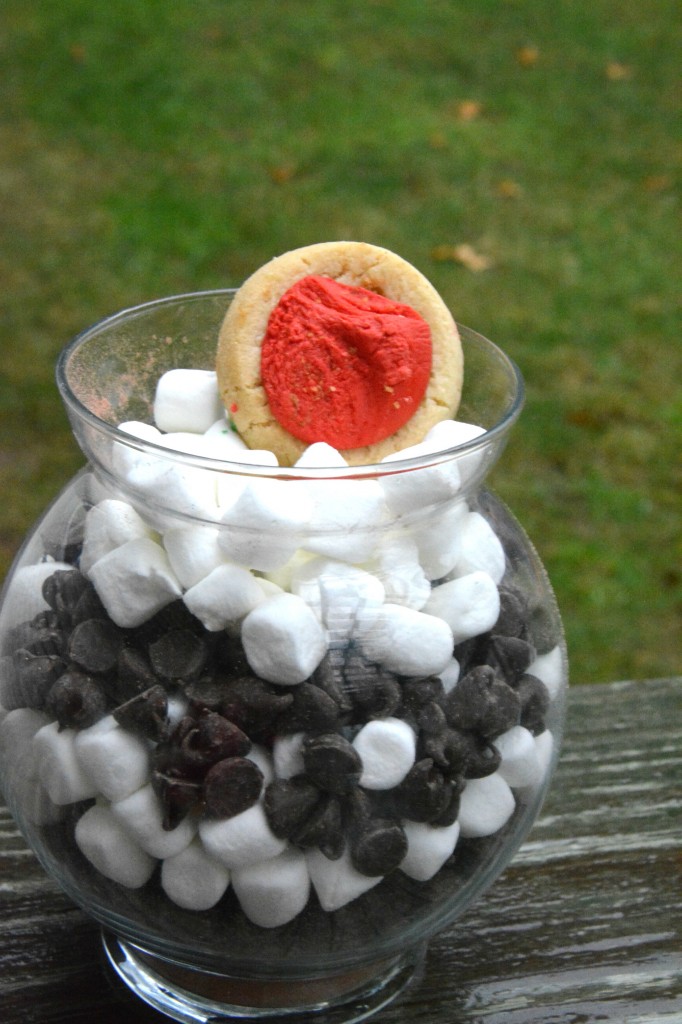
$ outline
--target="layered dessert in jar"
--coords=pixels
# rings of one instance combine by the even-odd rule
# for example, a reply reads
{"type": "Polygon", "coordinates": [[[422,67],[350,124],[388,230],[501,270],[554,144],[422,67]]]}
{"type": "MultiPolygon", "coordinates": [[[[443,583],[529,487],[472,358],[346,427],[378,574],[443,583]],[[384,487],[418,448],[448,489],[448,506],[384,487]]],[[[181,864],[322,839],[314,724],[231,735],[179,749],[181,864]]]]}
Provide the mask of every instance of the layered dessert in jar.
{"type": "Polygon", "coordinates": [[[87,471],[79,485],[80,501],[37,539],[6,591],[2,622],[0,756],[9,799],[72,895],[87,890],[90,909],[114,907],[123,924],[133,920],[148,938],[230,949],[243,959],[276,952],[278,961],[331,951],[342,961],[367,943],[390,952],[420,922],[463,904],[527,811],[539,805],[555,756],[566,670],[560,623],[538,565],[528,567],[527,540],[499,502],[480,487],[491,460],[490,425],[457,418],[466,372],[458,327],[424,275],[391,252],[360,242],[308,245],[260,268],[234,295],[216,339],[215,366],[178,365],[159,374],[147,414],[119,421],[96,472],[87,471]]]}

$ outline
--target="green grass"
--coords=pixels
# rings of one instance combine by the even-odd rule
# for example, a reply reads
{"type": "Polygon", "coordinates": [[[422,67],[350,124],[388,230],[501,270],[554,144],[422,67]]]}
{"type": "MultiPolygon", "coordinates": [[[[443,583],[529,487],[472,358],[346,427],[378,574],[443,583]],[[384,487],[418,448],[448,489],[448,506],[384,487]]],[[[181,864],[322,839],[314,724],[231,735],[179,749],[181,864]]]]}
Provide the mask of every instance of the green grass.
{"type": "Polygon", "coordinates": [[[0,483],[0,575],[43,506],[81,464],[52,380],[56,354],[73,334],[110,311],[164,294],[236,284],[273,255],[308,242],[346,237],[386,244],[429,275],[458,318],[501,344],[521,366],[529,389],[526,410],[492,483],[530,533],[548,569],[563,612],[575,682],[679,674],[680,559],[679,462],[681,363],[679,333],[679,76],[682,18],[673,0],[479,0],[474,4],[416,0],[347,2],[206,0],[34,3],[6,0],[0,9],[0,483]],[[447,256],[465,242],[490,263],[480,273],[447,256]]]}

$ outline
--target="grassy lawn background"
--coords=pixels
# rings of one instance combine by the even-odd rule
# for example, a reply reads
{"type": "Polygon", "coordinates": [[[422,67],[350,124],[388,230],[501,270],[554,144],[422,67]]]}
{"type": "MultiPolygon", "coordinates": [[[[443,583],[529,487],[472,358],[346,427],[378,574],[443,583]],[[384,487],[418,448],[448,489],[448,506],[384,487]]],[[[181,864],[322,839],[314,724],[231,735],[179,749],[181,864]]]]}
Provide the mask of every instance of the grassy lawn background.
{"type": "Polygon", "coordinates": [[[416,264],[438,287],[458,320],[490,336],[519,362],[529,387],[526,411],[491,483],[527,529],[550,573],[563,612],[575,683],[679,674],[681,350],[679,331],[680,11],[674,0],[533,0],[308,2],[108,0],[107,4],[3,1],[0,14],[0,577],[29,526],[81,463],[52,380],[56,354],[75,332],[116,309],[165,294],[237,284],[272,255],[312,241],[351,237],[387,246],[416,264]]]}

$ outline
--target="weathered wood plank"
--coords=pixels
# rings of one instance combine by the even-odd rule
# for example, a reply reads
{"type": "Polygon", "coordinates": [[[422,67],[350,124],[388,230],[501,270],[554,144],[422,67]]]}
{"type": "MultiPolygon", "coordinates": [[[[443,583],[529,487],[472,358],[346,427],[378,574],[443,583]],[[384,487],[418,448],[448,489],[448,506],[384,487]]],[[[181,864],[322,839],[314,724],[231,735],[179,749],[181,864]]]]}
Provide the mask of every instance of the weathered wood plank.
{"type": "MultiPolygon", "coordinates": [[[[570,694],[567,734],[556,780],[542,815],[512,865],[485,896],[452,927],[432,941],[422,981],[378,1017],[385,1024],[671,1024],[682,1023],[682,713],[682,679],[574,688],[570,694]]],[[[47,880],[3,807],[0,813],[0,1018],[4,1024],[113,1024],[123,1017],[133,1024],[151,1024],[165,1020],[107,977],[99,947],[98,929],[47,880]]]]}

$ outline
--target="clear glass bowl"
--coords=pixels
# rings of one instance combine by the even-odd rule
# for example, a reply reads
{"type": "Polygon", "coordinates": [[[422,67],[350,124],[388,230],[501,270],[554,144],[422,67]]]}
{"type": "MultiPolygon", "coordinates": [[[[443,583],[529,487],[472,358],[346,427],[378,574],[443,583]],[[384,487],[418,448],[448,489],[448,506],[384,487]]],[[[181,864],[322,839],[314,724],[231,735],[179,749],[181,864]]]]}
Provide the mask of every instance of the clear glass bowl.
{"type": "Polygon", "coordinates": [[[568,664],[559,613],[543,566],[522,528],[484,484],[522,408],[524,387],[518,369],[494,344],[464,327],[465,387],[458,418],[483,428],[476,437],[443,451],[357,468],[280,468],[168,449],[157,437],[118,429],[129,421],[152,423],[156,381],[170,368],[212,369],[218,330],[233,293],[225,290],[169,298],[121,312],[77,336],[60,356],[56,379],[77,440],[88,461],[29,534],[5,584],[0,612],[0,765],[7,804],[46,870],[75,902],[102,925],[105,950],[117,974],[142,998],[178,1021],[325,1016],[330,1021],[360,1020],[384,1006],[416,975],[429,938],[452,922],[500,875],[531,828],[549,785],[561,742],[568,664]],[[231,735],[226,747],[208,733],[217,716],[231,735]],[[225,591],[199,585],[219,565],[225,591]]]}

